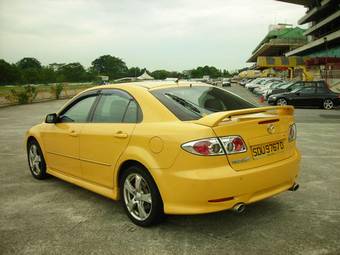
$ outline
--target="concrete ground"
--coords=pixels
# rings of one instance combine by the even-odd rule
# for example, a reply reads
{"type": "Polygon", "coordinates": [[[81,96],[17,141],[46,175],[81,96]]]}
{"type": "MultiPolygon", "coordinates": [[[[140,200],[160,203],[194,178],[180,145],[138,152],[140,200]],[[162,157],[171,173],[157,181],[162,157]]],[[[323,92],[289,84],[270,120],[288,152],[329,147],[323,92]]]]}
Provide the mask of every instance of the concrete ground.
{"type": "MultiPolygon", "coordinates": [[[[55,178],[39,181],[32,178],[29,172],[23,143],[24,133],[31,126],[42,121],[46,113],[55,112],[65,101],[54,101],[45,103],[17,106],[0,109],[0,254],[179,254],[340,254],[340,110],[327,111],[318,109],[296,109],[296,118],[298,129],[298,145],[302,153],[301,174],[299,180],[300,190],[296,192],[287,192],[267,200],[248,206],[245,215],[236,215],[230,211],[194,216],[169,216],[163,224],[146,229],[135,226],[127,217],[119,203],[55,178]]],[[[228,89],[254,101],[253,95],[238,85],[234,85],[228,89]]]]}

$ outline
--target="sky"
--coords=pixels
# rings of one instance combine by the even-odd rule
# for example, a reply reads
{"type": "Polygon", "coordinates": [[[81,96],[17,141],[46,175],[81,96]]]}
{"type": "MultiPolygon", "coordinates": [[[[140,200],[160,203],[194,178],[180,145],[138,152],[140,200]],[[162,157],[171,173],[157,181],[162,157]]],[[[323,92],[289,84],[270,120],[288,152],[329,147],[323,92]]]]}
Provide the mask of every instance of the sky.
{"type": "Polygon", "coordinates": [[[205,65],[213,65],[220,69],[234,70],[247,66],[246,62],[253,50],[267,33],[270,24],[287,23],[297,26],[297,20],[303,16],[307,9],[302,6],[271,0],[115,0],[0,0],[0,58],[12,63],[19,61],[22,57],[35,57],[44,65],[56,62],[61,63],[79,62],[86,67],[90,66],[92,61],[102,55],[109,54],[123,59],[129,67],[135,66],[144,67],[151,71],[159,69],[178,71],[186,70],[205,65]]]}

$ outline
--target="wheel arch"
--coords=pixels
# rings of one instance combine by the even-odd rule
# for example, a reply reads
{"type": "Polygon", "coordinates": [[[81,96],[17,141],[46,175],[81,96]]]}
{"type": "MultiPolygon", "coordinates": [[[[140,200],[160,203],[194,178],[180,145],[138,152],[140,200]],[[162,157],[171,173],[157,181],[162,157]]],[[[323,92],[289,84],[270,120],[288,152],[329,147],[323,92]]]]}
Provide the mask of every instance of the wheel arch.
{"type": "Polygon", "coordinates": [[[118,169],[117,176],[117,185],[119,185],[119,182],[123,172],[128,168],[132,166],[137,166],[142,167],[145,171],[149,172],[145,165],[138,161],[133,159],[128,159],[130,160],[125,160],[125,161],[121,163],[118,169]]]}
{"type": "Polygon", "coordinates": [[[46,161],[45,152],[45,150],[44,145],[41,138],[40,133],[39,131],[33,128],[28,131],[27,130],[26,136],[24,141],[24,145],[26,149],[30,141],[35,141],[37,142],[39,146],[42,151],[43,155],[45,158],[46,161]]]}
{"type": "Polygon", "coordinates": [[[151,172],[149,167],[144,163],[140,162],[139,160],[133,159],[126,159],[125,161],[121,162],[116,173],[115,177],[115,186],[117,194],[117,200],[120,200],[121,195],[120,188],[120,182],[122,175],[126,169],[127,169],[132,166],[136,166],[140,167],[145,170],[144,171],[150,175],[154,182],[158,190],[158,192],[160,192],[159,187],[157,184],[155,179],[151,172]]]}

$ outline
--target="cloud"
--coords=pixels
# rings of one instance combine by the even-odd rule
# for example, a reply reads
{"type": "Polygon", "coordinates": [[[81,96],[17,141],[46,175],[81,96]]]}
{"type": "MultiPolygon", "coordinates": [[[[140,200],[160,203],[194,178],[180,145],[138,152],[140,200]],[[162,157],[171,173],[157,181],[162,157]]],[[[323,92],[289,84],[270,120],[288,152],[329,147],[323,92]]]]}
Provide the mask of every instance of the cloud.
{"type": "Polygon", "coordinates": [[[162,68],[177,70],[182,70],[206,64],[214,65],[220,68],[234,69],[244,66],[251,52],[268,31],[268,26],[273,23],[284,22],[295,24],[305,11],[303,7],[270,0],[230,0],[226,1],[220,0],[203,1],[175,0],[171,1],[159,0],[131,0],[121,1],[99,0],[34,0],[30,1],[20,0],[0,0],[0,57],[12,62],[16,62],[24,56],[36,56],[42,63],[78,61],[88,67],[91,61],[102,54],[110,54],[123,58],[129,66],[144,66],[152,70],[162,68]]]}

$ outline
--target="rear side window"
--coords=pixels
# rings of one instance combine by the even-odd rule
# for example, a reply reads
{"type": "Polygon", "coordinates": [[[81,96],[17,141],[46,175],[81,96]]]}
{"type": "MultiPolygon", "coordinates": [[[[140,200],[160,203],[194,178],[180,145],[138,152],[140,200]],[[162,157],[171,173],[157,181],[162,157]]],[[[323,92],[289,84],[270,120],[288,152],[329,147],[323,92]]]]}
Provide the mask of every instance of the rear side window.
{"type": "Polygon", "coordinates": [[[112,90],[108,92],[104,91],[100,98],[98,103],[96,107],[92,118],[92,122],[99,123],[136,123],[138,120],[139,108],[135,100],[128,94],[122,91],[116,90],[112,90]]]}
{"type": "Polygon", "coordinates": [[[128,104],[127,109],[124,117],[123,122],[128,123],[134,123],[138,122],[138,107],[137,103],[133,100],[130,100],[129,105],[128,104]]]}
{"type": "Polygon", "coordinates": [[[318,82],[317,85],[317,92],[320,93],[326,93],[328,92],[328,88],[326,88],[326,85],[322,82],[318,82]]]}
{"type": "Polygon", "coordinates": [[[194,120],[199,119],[204,116],[216,112],[252,108],[257,107],[234,94],[233,94],[225,90],[214,87],[202,86],[194,86],[190,87],[175,87],[163,89],[157,89],[150,92],[164,105],[179,119],[184,121],[189,120],[194,120]]]}

